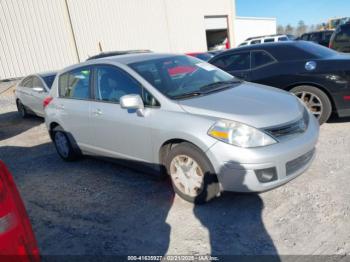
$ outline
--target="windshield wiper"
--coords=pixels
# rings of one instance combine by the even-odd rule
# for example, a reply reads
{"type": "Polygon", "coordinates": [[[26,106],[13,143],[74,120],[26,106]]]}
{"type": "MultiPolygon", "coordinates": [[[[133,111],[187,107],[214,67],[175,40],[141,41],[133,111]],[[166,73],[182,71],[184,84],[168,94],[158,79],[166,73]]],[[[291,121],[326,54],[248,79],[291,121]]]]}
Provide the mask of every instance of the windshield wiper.
{"type": "Polygon", "coordinates": [[[206,91],[213,92],[230,87],[232,87],[235,85],[243,83],[241,82],[243,81],[235,80],[230,80],[228,81],[221,81],[209,84],[202,87],[200,89],[201,92],[206,91]]]}
{"type": "Polygon", "coordinates": [[[182,94],[175,96],[171,97],[174,99],[180,99],[193,97],[203,95],[203,92],[197,91],[193,91],[195,92],[191,92],[182,94]]]}

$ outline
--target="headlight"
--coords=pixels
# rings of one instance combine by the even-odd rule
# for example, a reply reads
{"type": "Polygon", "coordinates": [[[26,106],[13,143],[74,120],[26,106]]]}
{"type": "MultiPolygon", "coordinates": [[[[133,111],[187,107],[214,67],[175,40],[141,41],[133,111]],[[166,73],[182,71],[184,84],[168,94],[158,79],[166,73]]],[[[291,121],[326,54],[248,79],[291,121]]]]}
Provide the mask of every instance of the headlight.
{"type": "Polygon", "coordinates": [[[257,129],[244,124],[232,121],[226,120],[221,120],[217,122],[209,129],[208,134],[209,135],[221,141],[237,146],[247,148],[260,147],[269,145],[277,143],[277,141],[267,134],[257,129]]]}

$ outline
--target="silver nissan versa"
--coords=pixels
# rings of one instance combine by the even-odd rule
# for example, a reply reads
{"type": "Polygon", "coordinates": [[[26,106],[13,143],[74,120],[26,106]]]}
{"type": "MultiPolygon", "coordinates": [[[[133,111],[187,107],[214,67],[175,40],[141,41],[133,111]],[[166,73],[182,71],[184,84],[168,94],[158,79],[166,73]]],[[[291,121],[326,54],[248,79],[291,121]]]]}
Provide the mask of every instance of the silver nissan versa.
{"type": "Polygon", "coordinates": [[[147,53],[116,56],[93,60],[64,69],[56,78],[49,96],[44,101],[47,128],[59,154],[64,160],[71,161],[83,154],[97,155],[123,160],[133,166],[139,163],[156,168],[160,174],[169,174],[176,193],[185,200],[201,204],[217,196],[223,191],[248,192],[262,192],[282,185],[306,171],[315,156],[315,146],[318,140],[319,128],[318,122],[295,96],[284,91],[239,80],[213,66],[195,58],[181,55],[147,53]]]}

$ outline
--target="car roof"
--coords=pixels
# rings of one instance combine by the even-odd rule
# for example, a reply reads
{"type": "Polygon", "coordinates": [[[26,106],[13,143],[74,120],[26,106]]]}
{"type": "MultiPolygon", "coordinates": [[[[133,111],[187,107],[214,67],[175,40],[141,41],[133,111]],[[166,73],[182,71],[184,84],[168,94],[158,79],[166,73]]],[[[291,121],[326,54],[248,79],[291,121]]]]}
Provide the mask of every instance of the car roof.
{"type": "Polygon", "coordinates": [[[39,73],[35,74],[43,78],[45,77],[52,76],[57,74],[57,71],[49,71],[47,72],[46,72],[39,73]]]}
{"type": "Polygon", "coordinates": [[[94,60],[92,60],[97,62],[106,61],[110,61],[119,63],[127,65],[133,63],[141,62],[149,60],[159,59],[176,56],[177,55],[185,55],[183,54],[179,54],[159,53],[139,53],[137,54],[129,54],[118,56],[112,56],[94,60]]]}
{"type": "Polygon", "coordinates": [[[223,53],[229,52],[246,51],[264,49],[270,49],[283,46],[297,46],[302,42],[308,42],[306,41],[287,41],[283,42],[271,42],[259,44],[249,45],[242,46],[232,49],[229,50],[223,53]]]}
{"type": "Polygon", "coordinates": [[[257,39],[270,38],[274,37],[278,37],[289,36],[286,34],[275,34],[271,35],[267,35],[252,37],[247,38],[245,41],[248,41],[257,39]]]}
{"type": "Polygon", "coordinates": [[[332,29],[327,29],[329,30],[321,30],[308,32],[303,34],[304,35],[316,33],[330,32],[334,32],[336,30],[332,29]]]}
{"type": "Polygon", "coordinates": [[[131,54],[140,53],[149,53],[152,51],[148,50],[126,50],[124,51],[118,51],[102,52],[99,54],[90,57],[86,60],[90,60],[97,59],[107,57],[121,55],[131,54]]]}

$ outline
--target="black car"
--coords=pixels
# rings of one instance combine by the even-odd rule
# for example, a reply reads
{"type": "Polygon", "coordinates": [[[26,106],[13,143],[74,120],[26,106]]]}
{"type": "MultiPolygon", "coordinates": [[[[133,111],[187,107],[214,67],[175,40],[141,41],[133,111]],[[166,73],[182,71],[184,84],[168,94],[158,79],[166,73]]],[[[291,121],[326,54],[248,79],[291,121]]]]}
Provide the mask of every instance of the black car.
{"type": "Polygon", "coordinates": [[[280,88],[293,93],[303,100],[307,106],[318,119],[321,124],[327,121],[333,111],[338,113],[340,117],[350,116],[350,55],[342,54],[330,49],[314,43],[303,41],[295,41],[293,42],[285,42],[246,46],[226,51],[212,58],[209,62],[214,65],[233,75],[248,81],[280,88]]]}
{"type": "Polygon", "coordinates": [[[334,30],[326,30],[322,31],[318,31],[306,33],[300,36],[297,40],[301,40],[314,42],[324,46],[327,47],[329,47],[330,40],[334,30]]]}
{"type": "Polygon", "coordinates": [[[348,23],[338,26],[336,30],[332,36],[329,47],[337,51],[342,52],[350,53],[350,23],[348,23]]]}

